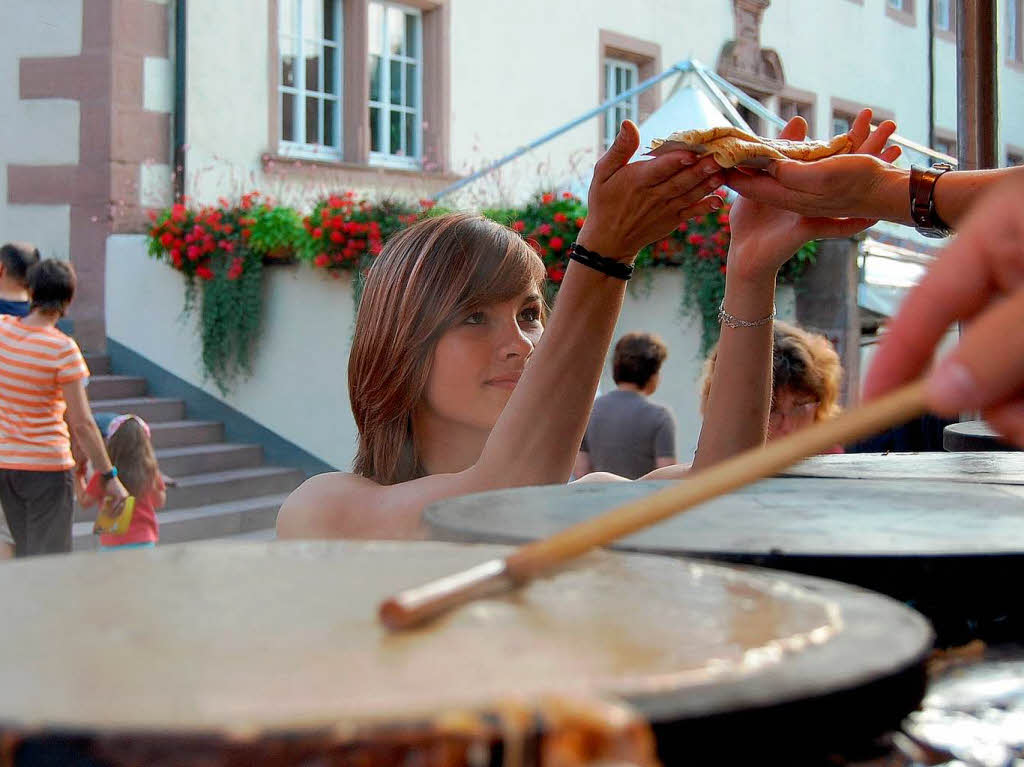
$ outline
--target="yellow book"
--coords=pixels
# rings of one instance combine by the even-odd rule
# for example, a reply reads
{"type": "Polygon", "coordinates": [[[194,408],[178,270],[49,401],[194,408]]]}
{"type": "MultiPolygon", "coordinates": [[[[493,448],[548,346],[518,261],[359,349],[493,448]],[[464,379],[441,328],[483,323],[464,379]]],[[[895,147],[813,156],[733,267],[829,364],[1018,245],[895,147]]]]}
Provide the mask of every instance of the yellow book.
{"type": "Polygon", "coordinates": [[[125,534],[130,526],[135,504],[135,497],[129,495],[118,511],[113,496],[105,496],[100,503],[99,511],[94,526],[93,534],[125,534]]]}

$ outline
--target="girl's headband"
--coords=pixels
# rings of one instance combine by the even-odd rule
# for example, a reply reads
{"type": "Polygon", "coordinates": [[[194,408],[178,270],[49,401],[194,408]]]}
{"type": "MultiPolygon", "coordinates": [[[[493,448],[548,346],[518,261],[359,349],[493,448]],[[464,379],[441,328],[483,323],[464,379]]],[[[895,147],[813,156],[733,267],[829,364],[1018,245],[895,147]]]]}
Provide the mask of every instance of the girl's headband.
{"type": "Polygon", "coordinates": [[[134,420],[139,423],[148,438],[151,437],[149,425],[144,420],[137,416],[132,414],[117,415],[108,425],[106,437],[108,440],[112,437],[119,427],[129,420],[134,420]]]}

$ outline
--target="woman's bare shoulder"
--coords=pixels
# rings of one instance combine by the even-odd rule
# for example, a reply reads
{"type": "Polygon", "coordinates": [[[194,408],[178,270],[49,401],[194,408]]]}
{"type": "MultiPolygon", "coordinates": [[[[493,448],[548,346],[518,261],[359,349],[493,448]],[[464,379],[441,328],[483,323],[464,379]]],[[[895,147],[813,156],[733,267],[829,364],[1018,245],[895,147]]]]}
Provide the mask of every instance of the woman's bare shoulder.
{"type": "Polygon", "coordinates": [[[382,489],[380,485],[365,477],[347,472],[330,472],[312,476],[290,494],[280,509],[277,519],[277,537],[282,538],[320,538],[353,537],[352,523],[357,510],[371,510],[374,505],[372,495],[382,489]]]}

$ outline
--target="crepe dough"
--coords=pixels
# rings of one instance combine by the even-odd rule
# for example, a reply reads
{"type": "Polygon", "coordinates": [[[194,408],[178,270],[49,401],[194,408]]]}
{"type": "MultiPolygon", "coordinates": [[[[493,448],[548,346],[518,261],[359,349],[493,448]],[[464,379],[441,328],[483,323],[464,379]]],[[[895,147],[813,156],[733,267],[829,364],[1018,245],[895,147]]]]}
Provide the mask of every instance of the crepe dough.
{"type": "Polygon", "coordinates": [[[830,141],[796,141],[761,138],[731,126],[706,129],[675,132],[665,139],[652,139],[650,155],[658,155],[669,151],[688,150],[703,156],[711,154],[722,168],[729,168],[739,165],[755,167],[764,167],[774,160],[791,159],[805,161],[811,161],[851,151],[851,142],[847,134],[837,136],[830,141]]]}
{"type": "Polygon", "coordinates": [[[830,640],[841,632],[840,608],[831,600],[775,577],[667,558],[598,552],[508,595],[475,601],[419,629],[390,634],[375,618],[379,601],[395,592],[509,553],[510,547],[435,543],[281,542],[258,544],[212,543],[103,554],[88,553],[21,561],[0,567],[0,726],[80,729],[95,732],[156,729],[163,733],[301,731],[326,726],[358,726],[489,706],[511,696],[527,702],[551,695],[614,699],[745,677],[780,662],[784,656],[830,640]]]}

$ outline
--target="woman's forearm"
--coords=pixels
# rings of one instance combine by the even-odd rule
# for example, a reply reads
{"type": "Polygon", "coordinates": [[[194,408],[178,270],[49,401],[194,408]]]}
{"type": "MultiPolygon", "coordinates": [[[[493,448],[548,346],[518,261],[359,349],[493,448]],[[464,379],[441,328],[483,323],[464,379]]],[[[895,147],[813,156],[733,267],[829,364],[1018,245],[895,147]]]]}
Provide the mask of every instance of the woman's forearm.
{"type": "MultiPolygon", "coordinates": [[[[973,171],[951,171],[943,174],[937,179],[934,189],[935,207],[940,219],[953,228],[957,228],[978,197],[994,184],[1011,177],[1024,177],[1024,167],[973,171]]],[[[892,166],[886,170],[879,184],[878,195],[881,205],[876,214],[883,219],[910,226],[915,226],[910,213],[910,171],[892,166]]]]}
{"type": "MultiPolygon", "coordinates": [[[[697,471],[752,447],[763,445],[766,437],[768,416],[771,404],[773,329],[771,321],[755,327],[730,327],[723,322],[718,349],[718,356],[712,380],[704,419],[692,468],[697,471]]],[[[741,320],[755,322],[771,315],[774,309],[775,285],[774,275],[752,275],[728,274],[724,304],[727,313],[741,320]]]]}

